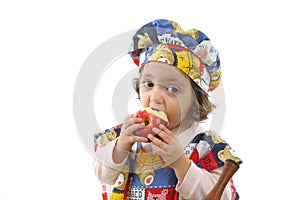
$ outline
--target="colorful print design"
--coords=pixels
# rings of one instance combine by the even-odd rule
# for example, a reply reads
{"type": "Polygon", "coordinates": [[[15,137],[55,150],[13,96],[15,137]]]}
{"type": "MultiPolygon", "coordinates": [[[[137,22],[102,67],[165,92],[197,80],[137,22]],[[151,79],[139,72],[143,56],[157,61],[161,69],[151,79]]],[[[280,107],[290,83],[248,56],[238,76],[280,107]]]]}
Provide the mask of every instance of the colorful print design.
{"type": "Polygon", "coordinates": [[[220,84],[221,78],[221,74],[219,54],[207,36],[199,30],[193,29],[185,31],[181,28],[179,24],[173,21],[164,19],[159,19],[151,22],[139,29],[133,37],[133,40],[129,52],[135,64],[141,68],[149,61],[155,61],[167,63],[180,69],[199,85],[204,91],[208,92],[216,88],[220,84]],[[141,54],[145,54],[145,58],[144,60],[141,54]]]}
{"type": "MultiPolygon", "coordinates": [[[[179,199],[179,195],[175,190],[177,180],[174,171],[170,168],[152,168],[148,163],[150,163],[149,158],[153,159],[153,163],[158,166],[160,162],[158,158],[151,157],[151,155],[145,154],[142,152],[139,144],[136,151],[138,154],[136,158],[134,173],[129,173],[129,162],[124,168],[116,182],[116,187],[112,189],[108,186],[104,184],[102,186],[102,196],[103,200],[122,200],[128,198],[133,200],[158,199],[158,195],[160,199],[172,200],[179,199]],[[138,165],[142,162],[147,164],[143,166],[138,165]]],[[[200,133],[184,148],[185,152],[194,163],[200,168],[210,171],[218,168],[224,166],[226,160],[230,160],[238,164],[242,164],[242,160],[238,157],[230,146],[219,135],[212,131],[205,131],[207,132],[200,133]]],[[[106,136],[106,134],[113,135],[110,133],[116,133],[116,137],[119,136],[122,124],[98,133],[94,135],[95,151],[100,146],[107,142],[107,138],[112,138],[106,136]]],[[[230,184],[232,192],[232,200],[238,200],[239,196],[231,179],[230,184]]]]}

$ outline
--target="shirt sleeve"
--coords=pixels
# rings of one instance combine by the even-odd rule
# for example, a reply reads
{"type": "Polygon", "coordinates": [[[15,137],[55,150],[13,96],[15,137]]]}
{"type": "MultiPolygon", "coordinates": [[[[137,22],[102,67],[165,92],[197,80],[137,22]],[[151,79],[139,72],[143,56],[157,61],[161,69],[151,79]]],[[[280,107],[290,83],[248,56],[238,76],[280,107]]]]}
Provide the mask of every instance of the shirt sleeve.
{"type": "Polygon", "coordinates": [[[111,185],[115,184],[116,179],[117,181],[118,176],[124,167],[126,163],[127,159],[127,157],[120,163],[118,164],[113,161],[112,157],[113,149],[115,145],[115,141],[110,141],[108,144],[102,147],[98,147],[96,151],[96,157],[94,161],[94,170],[96,175],[101,182],[104,183],[111,185]]]}
{"type": "MultiPolygon", "coordinates": [[[[192,162],[192,163],[183,181],[182,182],[177,184],[176,189],[179,193],[182,198],[185,199],[201,199],[208,194],[209,191],[211,191],[221,174],[223,169],[223,167],[222,167],[209,171],[200,168],[192,162]]],[[[229,183],[228,183],[224,190],[221,200],[230,200],[231,198],[231,188],[229,183]]]]}

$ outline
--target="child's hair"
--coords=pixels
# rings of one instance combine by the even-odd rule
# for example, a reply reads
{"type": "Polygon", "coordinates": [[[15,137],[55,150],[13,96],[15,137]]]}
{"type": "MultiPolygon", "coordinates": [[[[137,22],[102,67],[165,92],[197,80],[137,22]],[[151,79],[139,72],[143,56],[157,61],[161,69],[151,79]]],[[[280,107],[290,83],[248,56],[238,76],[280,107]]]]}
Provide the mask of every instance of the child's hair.
{"type": "MultiPolygon", "coordinates": [[[[208,117],[208,116],[216,106],[209,100],[209,97],[207,93],[202,89],[191,79],[189,79],[190,81],[191,86],[196,96],[196,98],[194,102],[192,107],[193,115],[193,120],[199,122],[201,122],[209,118],[208,117]]],[[[139,86],[139,78],[134,78],[132,84],[133,82],[133,86],[138,95],[138,99],[140,99],[139,86]]]]}
{"type": "Polygon", "coordinates": [[[190,82],[193,90],[196,96],[198,105],[196,110],[199,111],[195,113],[194,118],[195,121],[201,122],[207,119],[208,119],[208,115],[212,112],[212,110],[216,108],[216,107],[209,99],[209,97],[207,93],[197,85],[194,81],[190,79],[190,82]]]}

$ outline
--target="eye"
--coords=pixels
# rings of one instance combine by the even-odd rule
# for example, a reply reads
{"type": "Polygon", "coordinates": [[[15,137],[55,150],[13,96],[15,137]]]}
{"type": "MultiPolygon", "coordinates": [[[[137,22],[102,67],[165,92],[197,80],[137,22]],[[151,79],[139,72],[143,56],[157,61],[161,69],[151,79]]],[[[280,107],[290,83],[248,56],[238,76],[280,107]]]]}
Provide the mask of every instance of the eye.
{"type": "Polygon", "coordinates": [[[173,94],[179,92],[180,90],[176,87],[174,86],[170,86],[167,88],[168,92],[173,93],[173,94]]]}
{"type": "Polygon", "coordinates": [[[154,87],[154,83],[151,81],[144,81],[143,84],[144,87],[149,88],[154,87]]]}

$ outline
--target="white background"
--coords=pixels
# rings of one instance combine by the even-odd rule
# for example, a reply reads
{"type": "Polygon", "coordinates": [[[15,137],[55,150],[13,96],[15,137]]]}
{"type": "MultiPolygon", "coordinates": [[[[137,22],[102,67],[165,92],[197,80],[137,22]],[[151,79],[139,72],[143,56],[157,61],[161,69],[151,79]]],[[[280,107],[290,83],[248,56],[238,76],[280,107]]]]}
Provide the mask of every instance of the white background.
{"type": "Polygon", "coordinates": [[[0,200],[33,199],[99,199],[99,185],[92,168],[92,158],[87,152],[80,141],[73,118],[73,94],[75,81],[83,63],[90,53],[103,42],[117,34],[135,29],[157,18],[171,19],[181,24],[184,29],[198,28],[209,36],[221,55],[226,101],[226,119],[222,134],[235,149],[244,162],[234,178],[236,186],[242,199],[295,199],[298,195],[297,181],[299,180],[298,165],[299,103],[298,75],[299,71],[298,48],[300,43],[298,2],[293,0],[279,1],[194,1],[177,2],[173,1],[54,1],[12,1],[0,2],[0,163],[0,200]]]}

